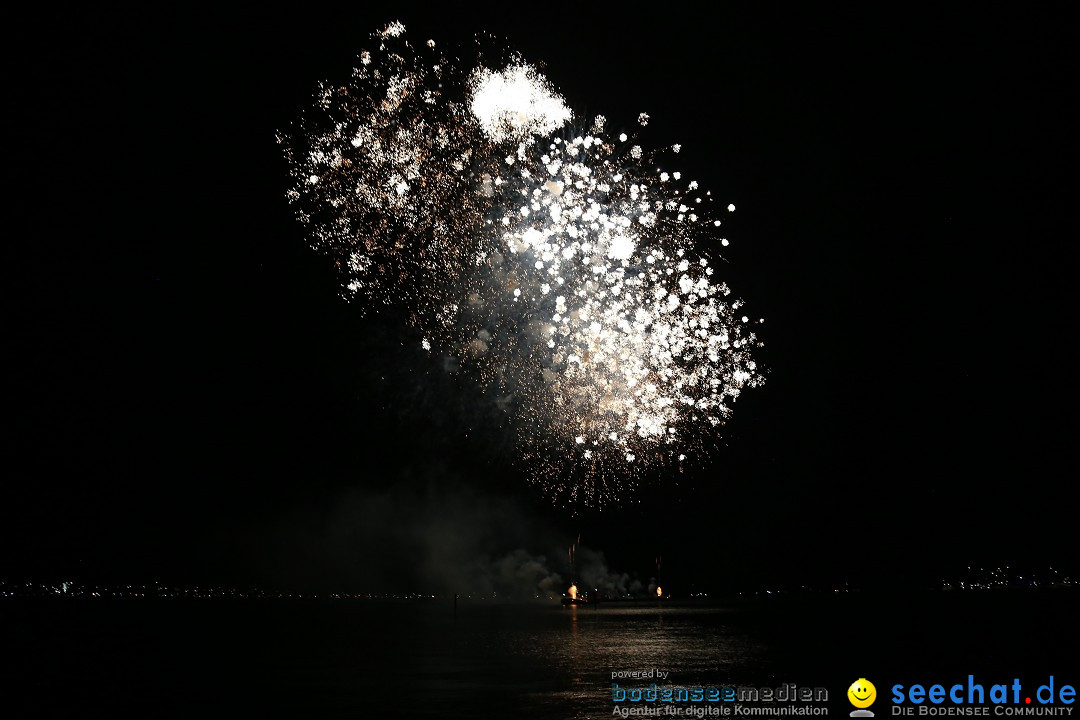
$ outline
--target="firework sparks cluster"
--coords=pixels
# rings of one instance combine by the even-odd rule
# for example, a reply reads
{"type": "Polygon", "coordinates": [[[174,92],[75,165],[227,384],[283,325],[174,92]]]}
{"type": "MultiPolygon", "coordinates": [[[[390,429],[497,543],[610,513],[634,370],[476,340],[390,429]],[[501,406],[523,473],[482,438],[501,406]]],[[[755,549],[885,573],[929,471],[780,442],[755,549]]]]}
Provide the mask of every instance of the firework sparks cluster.
{"type": "MultiPolygon", "coordinates": [[[[373,303],[404,303],[424,335],[423,348],[448,355],[488,390],[515,429],[530,477],[558,502],[599,506],[620,499],[655,468],[683,463],[718,433],[742,390],[763,382],[751,350],[759,345],[741,304],[695,249],[705,239],[724,244],[710,194],[677,173],[656,170],[657,158],[680,152],[678,144],[650,153],[624,132],[609,137],[603,116],[580,125],[556,90],[537,69],[515,55],[491,68],[482,59],[464,69],[437,51],[432,40],[414,47],[398,22],[373,35],[375,50],[365,51],[347,83],[321,86],[314,106],[282,140],[295,182],[288,195],[316,248],[335,258],[347,293],[373,303]]],[[[650,117],[642,112],[636,123],[646,126],[650,117]]]]}

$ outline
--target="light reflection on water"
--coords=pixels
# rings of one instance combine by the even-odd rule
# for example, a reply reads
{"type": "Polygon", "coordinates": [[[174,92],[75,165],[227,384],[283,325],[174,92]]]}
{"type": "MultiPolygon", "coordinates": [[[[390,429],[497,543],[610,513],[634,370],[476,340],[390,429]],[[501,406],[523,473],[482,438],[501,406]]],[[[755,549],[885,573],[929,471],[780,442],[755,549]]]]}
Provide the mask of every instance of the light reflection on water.
{"type": "MultiPolygon", "coordinates": [[[[468,609],[448,624],[439,621],[427,630],[436,638],[445,631],[451,639],[450,650],[413,658],[417,663],[413,680],[424,689],[419,692],[448,708],[474,695],[503,696],[513,703],[517,717],[523,713],[540,717],[589,717],[610,715],[612,672],[660,670],[671,673],[669,680],[619,678],[620,686],[673,682],[677,684],[719,684],[750,676],[760,683],[766,667],[766,648],[730,622],[732,611],[721,607],[660,605],[610,604],[593,607],[485,607],[468,609]]],[[[484,716],[489,708],[473,706],[460,716],[484,716]]]]}
{"type": "MultiPolygon", "coordinates": [[[[827,687],[836,692],[834,711],[846,711],[843,690],[859,676],[910,682],[967,673],[996,677],[1060,675],[1073,664],[1080,631],[1074,593],[1023,592],[998,594],[814,595],[736,601],[729,605],[653,601],[566,608],[554,603],[526,606],[463,601],[457,614],[448,602],[159,600],[133,601],[26,600],[0,603],[0,693],[15,706],[35,706],[42,717],[99,715],[145,717],[270,717],[611,718],[611,672],[657,669],[671,672],[670,683],[689,686],[730,685],[827,687]]],[[[651,680],[624,679],[620,686],[645,686],[651,680]]]]}
{"type": "Polygon", "coordinates": [[[725,620],[728,613],[722,608],[697,608],[654,605],[642,607],[569,608],[569,641],[561,646],[558,633],[540,633],[533,654],[543,661],[564,665],[569,687],[532,698],[539,706],[554,706],[577,711],[571,716],[582,717],[595,713],[610,715],[610,684],[617,681],[622,687],[671,682],[682,684],[714,684],[763,664],[765,648],[734,629],[725,620]],[[669,680],[631,678],[612,680],[612,671],[648,671],[653,669],[671,673],[669,680]]]}

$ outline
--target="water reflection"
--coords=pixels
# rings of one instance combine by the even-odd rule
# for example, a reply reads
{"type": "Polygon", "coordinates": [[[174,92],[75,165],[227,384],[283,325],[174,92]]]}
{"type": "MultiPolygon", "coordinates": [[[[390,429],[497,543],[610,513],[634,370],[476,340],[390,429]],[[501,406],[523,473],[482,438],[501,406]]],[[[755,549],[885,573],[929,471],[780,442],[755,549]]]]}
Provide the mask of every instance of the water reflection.
{"type": "MultiPolygon", "coordinates": [[[[760,675],[759,671],[765,661],[765,647],[728,622],[729,612],[723,608],[689,607],[656,604],[647,606],[610,604],[597,606],[522,609],[517,628],[509,629],[501,638],[502,646],[528,667],[538,686],[528,693],[528,705],[564,717],[591,716],[610,709],[610,690],[613,671],[661,671],[671,674],[671,680],[681,684],[711,684],[739,676],[760,675]]],[[[649,680],[630,681],[647,685],[649,680]]]]}

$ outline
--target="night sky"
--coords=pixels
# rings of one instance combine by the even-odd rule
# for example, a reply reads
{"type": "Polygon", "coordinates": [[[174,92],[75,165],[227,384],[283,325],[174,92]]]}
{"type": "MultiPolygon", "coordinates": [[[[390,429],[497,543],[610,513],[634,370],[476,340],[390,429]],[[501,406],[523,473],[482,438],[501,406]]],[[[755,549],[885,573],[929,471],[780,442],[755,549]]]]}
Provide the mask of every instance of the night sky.
{"type": "Polygon", "coordinates": [[[5,468],[0,486],[0,577],[149,579],[368,590],[446,590],[446,564],[523,549],[550,561],[576,539],[606,555],[613,569],[647,578],[660,552],[671,583],[680,589],[927,578],[956,567],[979,564],[1075,565],[1077,347],[1074,246],[1077,240],[1076,28],[1063,10],[952,12],[936,8],[817,13],[776,7],[760,15],[719,5],[685,11],[662,3],[649,13],[521,3],[469,9],[216,14],[185,9],[43,15],[16,27],[7,49],[6,276],[5,468]],[[650,113],[649,143],[682,143],[681,170],[738,210],[724,221],[730,244],[716,267],[763,325],[766,386],[743,394],[727,432],[701,470],[665,477],[631,507],[575,516],[550,506],[526,485],[506,436],[424,352],[399,307],[370,312],[342,300],[331,260],[312,251],[284,199],[288,170],[274,137],[308,105],[318,80],[346,77],[371,32],[398,18],[416,41],[432,37],[445,48],[486,30],[539,64],[575,110],[628,128],[641,111],[650,113]]]}

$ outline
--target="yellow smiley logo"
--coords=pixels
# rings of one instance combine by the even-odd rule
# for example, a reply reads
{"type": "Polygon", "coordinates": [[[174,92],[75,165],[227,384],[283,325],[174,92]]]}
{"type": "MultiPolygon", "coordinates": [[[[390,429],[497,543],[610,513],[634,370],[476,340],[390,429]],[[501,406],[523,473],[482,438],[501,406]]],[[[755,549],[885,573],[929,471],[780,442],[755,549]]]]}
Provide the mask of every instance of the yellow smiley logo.
{"type": "Polygon", "coordinates": [[[866,708],[873,704],[876,698],[876,689],[874,685],[864,678],[861,678],[852,683],[847,692],[848,698],[852,705],[857,708],[866,708]]]}

